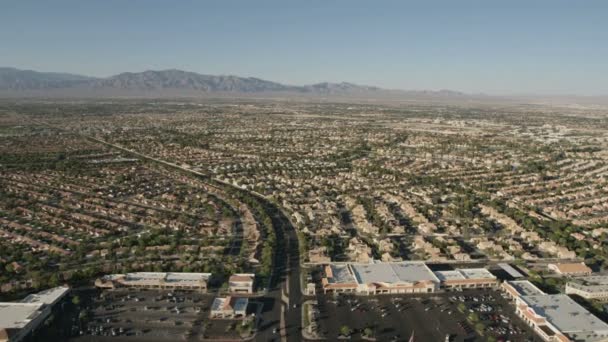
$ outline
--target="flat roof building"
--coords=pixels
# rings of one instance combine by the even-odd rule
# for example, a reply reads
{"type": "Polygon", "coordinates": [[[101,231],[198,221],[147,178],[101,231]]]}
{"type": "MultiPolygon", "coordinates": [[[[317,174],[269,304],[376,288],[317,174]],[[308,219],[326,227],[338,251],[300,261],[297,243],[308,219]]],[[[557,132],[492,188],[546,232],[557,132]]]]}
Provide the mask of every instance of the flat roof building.
{"type": "Polygon", "coordinates": [[[514,279],[517,279],[524,278],[524,275],[508,263],[499,263],[498,266],[503,270],[510,276],[514,279]]]}
{"type": "Polygon", "coordinates": [[[522,296],[535,295],[540,295],[545,293],[530,282],[526,280],[520,280],[518,281],[508,281],[503,283],[502,286],[503,290],[509,294],[512,299],[522,296]]]}
{"type": "Polygon", "coordinates": [[[211,275],[210,273],[179,273],[171,272],[167,273],[163,272],[134,272],[136,273],[118,274],[107,275],[95,281],[95,285],[100,288],[131,287],[145,289],[185,290],[196,290],[206,292],[208,281],[211,275]]]}
{"type": "Polygon", "coordinates": [[[243,273],[235,274],[229,277],[229,291],[232,293],[244,293],[251,294],[253,293],[253,289],[255,277],[255,274],[243,273]]]}
{"type": "Polygon", "coordinates": [[[498,279],[485,268],[460,269],[432,272],[424,262],[412,261],[402,262],[375,262],[367,264],[352,263],[340,264],[330,264],[325,266],[325,275],[322,279],[322,286],[325,292],[352,292],[362,294],[424,293],[435,292],[439,287],[447,290],[454,289],[479,288],[490,288],[498,285],[498,279]]]}
{"type": "Polygon", "coordinates": [[[474,288],[490,288],[498,285],[498,279],[490,272],[484,268],[474,268],[470,269],[459,269],[444,271],[436,271],[435,274],[439,280],[441,288],[448,290],[474,288]]]}
{"type": "Polygon", "coordinates": [[[69,287],[57,287],[34,294],[28,296],[19,302],[8,302],[0,303],[0,341],[5,342],[9,341],[14,342],[21,341],[44,322],[51,313],[51,308],[65,296],[69,293],[69,287]]]}
{"type": "Polygon", "coordinates": [[[325,293],[330,292],[356,292],[358,285],[352,270],[349,265],[342,265],[330,264],[325,266],[325,277],[322,278],[322,286],[325,293]]]}
{"type": "Polygon", "coordinates": [[[43,322],[50,312],[43,303],[0,303],[0,334],[4,335],[4,339],[0,339],[0,341],[20,341],[43,322]]]}
{"type": "Polygon", "coordinates": [[[587,299],[593,299],[603,301],[608,301],[608,276],[588,276],[586,277],[574,278],[566,284],[565,291],[568,294],[578,295],[587,299]]]}
{"type": "Polygon", "coordinates": [[[438,279],[428,267],[422,262],[402,262],[390,263],[374,262],[376,263],[363,264],[328,265],[325,269],[326,277],[323,278],[322,283],[325,292],[356,292],[360,294],[416,293],[424,293],[433,292],[437,289],[438,279]]]}
{"type": "Polygon", "coordinates": [[[517,310],[522,312],[522,317],[529,325],[531,321],[536,331],[540,331],[542,336],[548,341],[553,341],[549,338],[553,337],[555,341],[566,340],[559,335],[565,335],[568,339],[578,341],[606,341],[608,338],[608,325],[599,319],[573,300],[568,296],[563,294],[553,295],[547,295],[523,296],[517,310]]]}
{"type": "Polygon", "coordinates": [[[233,297],[229,296],[227,297],[219,297],[215,298],[211,306],[210,315],[211,318],[236,318],[245,317],[248,304],[249,301],[248,298],[238,297],[233,297]]]}
{"type": "Polygon", "coordinates": [[[515,299],[516,313],[525,322],[545,341],[554,341],[558,342],[573,341],[598,342],[608,340],[608,325],[592,314],[565,294],[548,295],[527,281],[503,282],[503,288],[515,299]]]}
{"type": "Polygon", "coordinates": [[[41,291],[37,293],[31,294],[24,298],[20,303],[42,303],[53,306],[60,300],[69,292],[70,288],[65,286],[57,287],[41,291]]]}

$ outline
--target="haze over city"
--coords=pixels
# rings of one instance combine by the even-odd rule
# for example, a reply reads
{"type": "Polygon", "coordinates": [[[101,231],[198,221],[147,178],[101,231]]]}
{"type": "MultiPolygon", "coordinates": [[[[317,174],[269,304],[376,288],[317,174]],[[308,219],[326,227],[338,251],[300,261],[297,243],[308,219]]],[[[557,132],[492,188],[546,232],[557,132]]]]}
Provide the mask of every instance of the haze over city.
{"type": "Polygon", "coordinates": [[[61,0],[49,2],[23,0],[0,6],[0,342],[187,342],[267,341],[514,342],[608,342],[608,43],[607,2],[597,1],[258,1],[61,0]]]}
{"type": "Polygon", "coordinates": [[[233,1],[109,1],[89,2],[60,0],[52,2],[22,1],[3,6],[0,16],[0,38],[3,43],[0,65],[25,69],[76,73],[90,76],[105,77],[124,72],[138,72],[146,70],[179,69],[206,74],[219,74],[256,77],[289,84],[301,85],[322,82],[348,82],[394,89],[417,90],[449,90],[500,95],[525,94],[546,94],[608,95],[608,53],[608,24],[605,19],[608,4],[603,1],[586,1],[574,5],[569,1],[511,1],[502,3],[482,1],[383,1],[382,5],[367,1],[314,1],[310,2],[260,1],[253,2],[233,1]]]}

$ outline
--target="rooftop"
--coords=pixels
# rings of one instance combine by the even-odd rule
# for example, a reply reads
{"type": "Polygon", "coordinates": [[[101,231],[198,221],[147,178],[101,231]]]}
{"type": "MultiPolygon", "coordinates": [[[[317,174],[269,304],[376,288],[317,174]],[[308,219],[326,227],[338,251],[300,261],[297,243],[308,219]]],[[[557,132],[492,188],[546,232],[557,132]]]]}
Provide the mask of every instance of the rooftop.
{"type": "Polygon", "coordinates": [[[226,297],[216,297],[213,302],[211,308],[212,311],[227,310],[242,311],[246,310],[248,303],[248,298],[238,297],[233,297],[230,296],[226,297]]]}
{"type": "Polygon", "coordinates": [[[227,298],[223,297],[216,297],[213,301],[211,307],[211,311],[215,311],[222,310],[224,307],[227,298]]]}
{"type": "Polygon", "coordinates": [[[437,277],[440,281],[453,280],[462,280],[467,279],[463,276],[464,275],[456,270],[447,270],[445,271],[436,271],[434,272],[437,277]]]}
{"type": "Polygon", "coordinates": [[[331,271],[332,276],[327,279],[331,283],[356,283],[356,280],[348,265],[340,265],[331,264],[329,267],[331,271]]]}
{"type": "MultiPolygon", "coordinates": [[[[124,275],[124,280],[132,282],[147,281],[157,281],[164,280],[168,282],[192,282],[204,280],[204,281],[208,280],[211,275],[210,273],[185,273],[187,272],[179,273],[151,272],[135,272],[133,273],[128,273],[124,275]]],[[[122,275],[111,275],[106,277],[113,280],[118,279],[122,277],[122,275]]]]}
{"type": "Polygon", "coordinates": [[[166,277],[165,280],[168,281],[195,281],[208,280],[211,275],[210,273],[166,273],[166,277]]]}
{"type": "Polygon", "coordinates": [[[592,314],[565,294],[549,295],[543,295],[534,295],[521,297],[523,301],[539,315],[545,317],[549,323],[557,328],[562,332],[571,335],[575,333],[587,333],[592,332],[596,334],[602,334],[608,337],[608,325],[592,314]]]}
{"type": "Polygon", "coordinates": [[[545,293],[530,282],[526,280],[521,280],[519,281],[508,281],[507,283],[511,286],[522,296],[544,295],[545,293]]]}
{"type": "Polygon", "coordinates": [[[232,282],[250,282],[254,281],[255,277],[255,274],[235,274],[231,276],[230,275],[229,281],[232,282]]]}
{"type": "Polygon", "coordinates": [[[516,278],[520,278],[524,277],[524,275],[512,266],[507,263],[500,263],[497,265],[501,268],[511,276],[511,277],[516,278]]]}
{"type": "Polygon", "coordinates": [[[469,268],[467,269],[457,269],[457,271],[461,272],[466,279],[496,279],[496,278],[491,272],[484,268],[469,268]]]}
{"type": "Polygon", "coordinates": [[[0,329],[20,329],[26,326],[31,321],[40,315],[45,306],[54,304],[69,291],[69,287],[57,287],[46,290],[33,294],[29,295],[19,302],[12,302],[0,303],[0,329]]]}
{"type": "Polygon", "coordinates": [[[232,308],[233,306],[234,311],[244,311],[247,309],[248,301],[249,301],[248,298],[236,298],[232,297],[231,304],[232,308]]]}
{"type": "Polygon", "coordinates": [[[53,304],[62,297],[69,291],[69,287],[57,287],[39,292],[34,294],[30,294],[21,301],[23,303],[40,303],[52,305],[53,304]]]}
{"type": "Polygon", "coordinates": [[[401,262],[399,263],[384,263],[362,264],[353,264],[352,269],[358,283],[363,284],[367,284],[376,282],[385,283],[401,283],[399,282],[413,283],[423,281],[433,281],[438,282],[437,278],[429,268],[422,262],[401,262]]]}
{"type": "Polygon", "coordinates": [[[133,273],[128,273],[124,275],[124,279],[127,280],[131,281],[148,280],[160,280],[165,278],[166,274],[167,273],[147,272],[137,272],[133,273]]]}
{"type": "Polygon", "coordinates": [[[551,264],[557,269],[559,273],[567,274],[574,273],[591,273],[592,271],[590,268],[583,263],[559,263],[555,264],[551,264]]]}
{"type": "Polygon", "coordinates": [[[24,327],[41,313],[42,309],[45,304],[41,303],[0,303],[0,328],[5,329],[14,328],[20,329],[24,327]]]}
{"type": "Polygon", "coordinates": [[[441,271],[435,271],[434,273],[440,281],[460,280],[475,279],[497,279],[494,275],[485,268],[472,268],[470,269],[461,269],[441,271]]]}
{"type": "Polygon", "coordinates": [[[589,292],[604,292],[608,291],[608,276],[589,276],[583,277],[575,278],[568,282],[568,286],[576,288],[583,289],[589,292]]]}

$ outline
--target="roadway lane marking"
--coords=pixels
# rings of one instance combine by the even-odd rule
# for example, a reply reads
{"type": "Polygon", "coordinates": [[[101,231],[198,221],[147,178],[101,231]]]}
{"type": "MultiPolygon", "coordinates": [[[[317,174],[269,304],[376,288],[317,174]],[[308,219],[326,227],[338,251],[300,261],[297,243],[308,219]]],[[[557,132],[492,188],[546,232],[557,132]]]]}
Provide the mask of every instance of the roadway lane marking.
{"type": "Polygon", "coordinates": [[[287,340],[287,332],[285,328],[285,305],[281,305],[281,309],[280,326],[280,332],[281,340],[282,342],[286,342],[287,340]]]}

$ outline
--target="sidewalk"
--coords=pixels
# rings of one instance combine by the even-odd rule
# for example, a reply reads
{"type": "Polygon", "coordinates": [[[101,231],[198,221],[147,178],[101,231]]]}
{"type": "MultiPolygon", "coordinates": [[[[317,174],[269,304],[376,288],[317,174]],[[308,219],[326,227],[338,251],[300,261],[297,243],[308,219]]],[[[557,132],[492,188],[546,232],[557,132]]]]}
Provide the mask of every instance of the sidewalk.
{"type": "Polygon", "coordinates": [[[302,310],[302,323],[301,321],[302,330],[301,328],[302,337],[307,340],[325,340],[325,338],[317,335],[318,334],[313,334],[309,333],[307,328],[310,324],[310,322],[308,322],[308,326],[305,321],[305,317],[307,317],[308,313],[304,311],[309,309],[307,308],[315,302],[314,300],[308,300],[303,303],[301,310],[302,310]]]}

